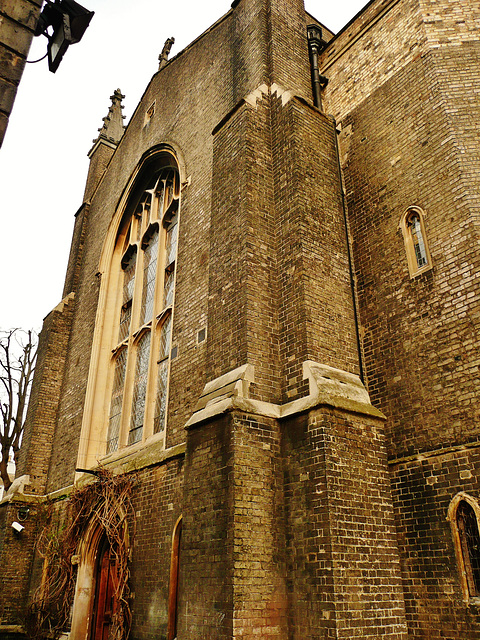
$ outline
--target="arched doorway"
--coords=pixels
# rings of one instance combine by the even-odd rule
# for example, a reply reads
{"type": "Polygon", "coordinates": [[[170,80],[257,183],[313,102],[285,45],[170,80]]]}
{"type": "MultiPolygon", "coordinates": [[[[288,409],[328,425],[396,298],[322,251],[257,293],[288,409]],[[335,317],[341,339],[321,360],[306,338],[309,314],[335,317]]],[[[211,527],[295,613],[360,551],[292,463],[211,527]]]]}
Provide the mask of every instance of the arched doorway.
{"type": "Polygon", "coordinates": [[[106,535],[104,535],[100,544],[97,559],[95,575],[95,589],[93,605],[92,618],[90,629],[89,640],[108,640],[109,632],[113,617],[117,609],[116,591],[118,578],[118,558],[108,541],[106,535]]]}
{"type": "Polygon", "coordinates": [[[125,545],[122,557],[122,549],[114,547],[109,543],[105,528],[94,518],[90,523],[79,544],[79,563],[76,583],[70,635],[70,640],[106,640],[112,631],[111,625],[115,625],[115,633],[119,625],[124,631],[129,630],[131,621],[128,603],[129,597],[128,574],[125,570],[125,552],[129,548],[128,531],[124,529],[125,545]]]}

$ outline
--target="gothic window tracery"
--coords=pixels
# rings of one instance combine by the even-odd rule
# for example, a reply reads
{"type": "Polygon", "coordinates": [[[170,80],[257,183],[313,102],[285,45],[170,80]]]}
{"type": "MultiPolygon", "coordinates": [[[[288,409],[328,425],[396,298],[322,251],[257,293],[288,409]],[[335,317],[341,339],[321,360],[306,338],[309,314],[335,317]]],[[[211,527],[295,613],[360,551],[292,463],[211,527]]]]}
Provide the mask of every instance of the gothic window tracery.
{"type": "Polygon", "coordinates": [[[150,435],[164,432],[167,410],[172,316],[174,297],[180,191],[178,169],[168,166],[156,172],[146,185],[133,207],[128,207],[118,235],[116,252],[120,251],[120,296],[113,335],[117,337],[113,345],[111,365],[112,374],[109,417],[106,441],[106,454],[111,453],[124,446],[140,442],[150,435]]]}

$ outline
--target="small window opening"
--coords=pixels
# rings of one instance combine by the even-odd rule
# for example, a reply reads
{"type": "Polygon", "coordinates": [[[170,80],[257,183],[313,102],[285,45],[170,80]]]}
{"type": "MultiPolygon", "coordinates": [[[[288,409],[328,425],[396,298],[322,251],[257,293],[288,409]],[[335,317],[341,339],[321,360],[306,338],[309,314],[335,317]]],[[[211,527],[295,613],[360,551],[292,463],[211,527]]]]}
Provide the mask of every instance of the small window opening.
{"type": "Polygon", "coordinates": [[[200,343],[206,340],[206,330],[207,329],[203,328],[202,329],[198,331],[197,338],[197,342],[200,343]]]}
{"type": "Polygon", "coordinates": [[[404,240],[407,260],[410,276],[412,278],[430,269],[432,265],[426,236],[425,221],[424,223],[425,214],[420,207],[412,206],[405,211],[401,219],[400,224],[404,240]]]}
{"type": "Polygon", "coordinates": [[[410,232],[412,236],[413,244],[417,266],[419,269],[427,264],[427,257],[425,248],[425,244],[420,223],[420,217],[416,212],[408,219],[407,225],[410,229],[410,232]]]}
{"type": "Polygon", "coordinates": [[[154,114],[155,113],[156,101],[154,101],[147,110],[145,114],[145,117],[144,126],[150,121],[154,114]]]}

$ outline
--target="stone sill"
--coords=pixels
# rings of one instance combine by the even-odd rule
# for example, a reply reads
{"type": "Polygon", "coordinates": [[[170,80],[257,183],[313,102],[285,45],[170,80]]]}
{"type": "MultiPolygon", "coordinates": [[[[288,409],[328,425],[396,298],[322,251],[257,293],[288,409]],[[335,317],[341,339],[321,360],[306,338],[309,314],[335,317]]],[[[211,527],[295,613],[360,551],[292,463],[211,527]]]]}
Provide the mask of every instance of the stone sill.
{"type": "MultiPolygon", "coordinates": [[[[151,439],[137,445],[126,447],[100,460],[98,466],[110,470],[116,475],[127,473],[166,463],[175,458],[184,457],[186,448],[186,444],[182,443],[164,450],[164,437],[155,440],[151,439]]],[[[76,484],[82,485],[92,480],[90,474],[81,473],[77,473],[76,480],[76,484]]]]}

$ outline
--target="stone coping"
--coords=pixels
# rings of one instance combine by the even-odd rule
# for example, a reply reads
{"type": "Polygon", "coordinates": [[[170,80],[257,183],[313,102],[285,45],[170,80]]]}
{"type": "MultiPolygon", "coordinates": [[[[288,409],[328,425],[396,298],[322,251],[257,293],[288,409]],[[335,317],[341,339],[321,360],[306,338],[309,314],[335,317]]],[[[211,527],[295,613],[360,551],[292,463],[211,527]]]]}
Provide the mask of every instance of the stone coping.
{"type": "Polygon", "coordinates": [[[282,405],[255,400],[248,397],[249,383],[254,381],[254,369],[252,365],[244,365],[206,384],[197,404],[194,413],[185,425],[189,429],[212,418],[235,410],[277,419],[283,419],[322,406],[326,406],[383,420],[386,419],[383,413],[371,405],[368,393],[359,377],[351,373],[311,361],[306,361],[303,365],[304,379],[309,380],[309,395],[282,405]]]}

